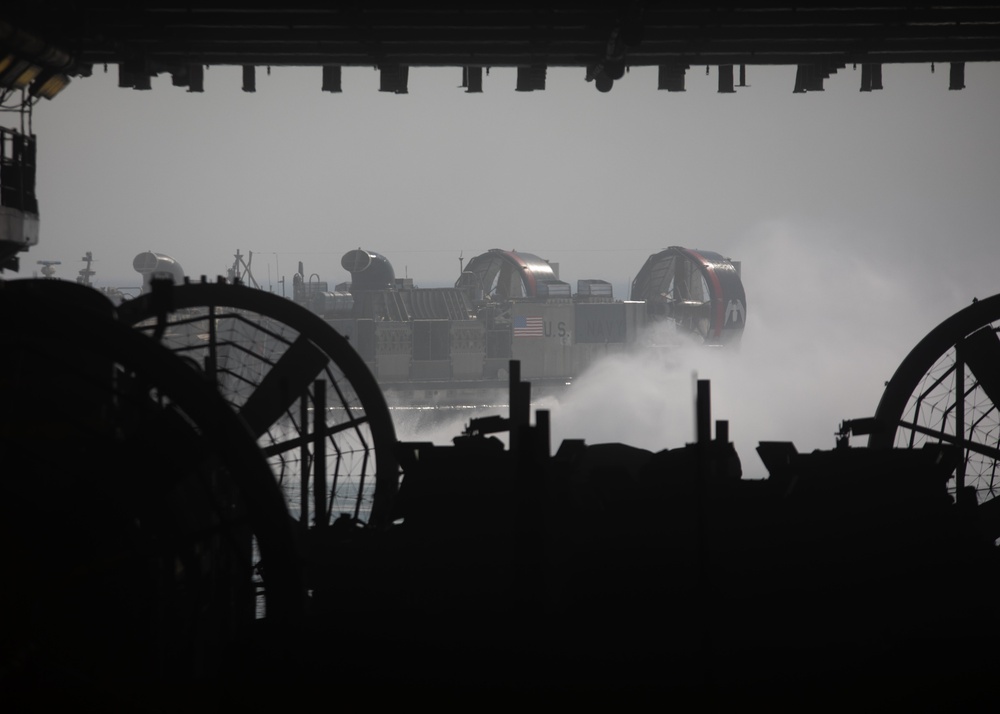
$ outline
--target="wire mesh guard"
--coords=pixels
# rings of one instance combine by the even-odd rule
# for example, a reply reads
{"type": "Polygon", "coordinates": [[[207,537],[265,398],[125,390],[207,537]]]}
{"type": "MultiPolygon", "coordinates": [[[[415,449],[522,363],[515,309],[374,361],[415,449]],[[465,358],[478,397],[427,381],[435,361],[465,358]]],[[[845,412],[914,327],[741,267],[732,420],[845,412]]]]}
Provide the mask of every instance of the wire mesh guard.
{"type": "Polygon", "coordinates": [[[253,311],[224,307],[182,309],[170,315],[165,325],[159,325],[155,317],[135,325],[150,335],[162,331],[161,343],[215,379],[221,394],[250,426],[282,490],[292,517],[311,525],[326,524],[343,514],[367,523],[372,509],[375,483],[374,438],[366,411],[350,379],[321,347],[287,323],[253,311]]]}
{"type": "Polygon", "coordinates": [[[0,294],[5,317],[0,336],[8,377],[0,381],[0,450],[4,454],[0,530],[10,583],[2,596],[6,611],[21,613],[5,641],[24,656],[27,669],[59,663],[60,671],[99,682],[109,675],[136,680],[212,675],[230,641],[248,631],[256,610],[266,600],[269,615],[294,619],[301,610],[301,577],[295,569],[292,534],[286,511],[269,470],[249,434],[215,390],[168,351],[114,320],[110,303],[93,289],[59,281],[11,281],[0,294]],[[261,560],[269,563],[266,582],[259,577],[261,560]],[[69,319],[59,311],[76,310],[69,319]]]}
{"type": "Polygon", "coordinates": [[[943,353],[924,375],[910,397],[899,420],[894,446],[914,448],[927,443],[958,443],[963,447],[964,456],[949,484],[949,490],[953,495],[963,486],[974,488],[979,504],[994,498],[1000,493],[998,466],[1000,451],[1000,413],[994,384],[1000,372],[1000,363],[993,361],[1000,348],[997,337],[1000,324],[999,318],[957,342],[943,353]]]}

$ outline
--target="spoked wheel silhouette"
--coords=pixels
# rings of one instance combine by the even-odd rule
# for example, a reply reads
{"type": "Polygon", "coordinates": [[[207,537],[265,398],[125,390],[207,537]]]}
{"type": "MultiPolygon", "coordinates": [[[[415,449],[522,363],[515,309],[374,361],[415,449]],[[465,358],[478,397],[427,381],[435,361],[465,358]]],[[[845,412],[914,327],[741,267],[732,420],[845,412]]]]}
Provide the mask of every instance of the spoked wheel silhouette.
{"type": "Polygon", "coordinates": [[[399,468],[394,454],[395,430],[381,391],[369,370],[348,341],[315,314],[285,298],[239,285],[202,283],[181,285],[157,284],[153,291],[119,306],[120,319],[146,333],[205,372],[256,437],[287,500],[290,513],[304,525],[325,526],[341,515],[372,525],[386,525],[391,501],[399,483],[399,468]]]}
{"type": "Polygon", "coordinates": [[[880,429],[869,436],[869,446],[875,448],[916,447],[929,443],[954,445],[961,449],[962,456],[948,488],[957,500],[967,499],[980,505],[991,504],[987,510],[991,512],[997,507],[994,501],[1000,493],[1000,302],[1000,294],[976,302],[947,319],[930,332],[907,356],[887,384],[875,416],[880,429]]]}
{"type": "Polygon", "coordinates": [[[211,384],[167,349],[115,320],[113,305],[94,289],[62,281],[22,280],[0,283],[0,347],[5,369],[0,381],[0,452],[4,457],[0,488],[0,555],[7,570],[0,605],[4,618],[4,648],[14,648],[0,672],[0,690],[7,675],[19,682],[18,665],[46,677],[113,686],[120,682],[187,681],[213,675],[234,640],[248,637],[262,608],[271,620],[292,625],[304,617],[305,592],[287,508],[256,441],[211,384]]]}

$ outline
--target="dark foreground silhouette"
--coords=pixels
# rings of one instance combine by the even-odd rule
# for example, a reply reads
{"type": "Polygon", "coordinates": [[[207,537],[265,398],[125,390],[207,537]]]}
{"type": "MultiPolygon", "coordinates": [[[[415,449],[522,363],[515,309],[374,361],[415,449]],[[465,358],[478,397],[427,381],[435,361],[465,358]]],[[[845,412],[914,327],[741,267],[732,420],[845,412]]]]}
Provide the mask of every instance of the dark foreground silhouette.
{"type": "Polygon", "coordinates": [[[523,392],[509,418],[477,422],[449,446],[395,444],[404,475],[384,527],[365,526],[347,516],[310,529],[292,520],[252,435],[200,375],[154,342],[104,316],[106,304],[76,305],[89,318],[51,330],[42,299],[23,300],[0,288],[5,317],[0,344],[11,368],[0,385],[0,444],[4,452],[0,513],[0,556],[5,568],[0,597],[0,689],[17,710],[50,711],[55,706],[116,711],[252,711],[313,704],[530,702],[542,697],[581,702],[604,694],[619,704],[757,702],[792,708],[971,708],[991,703],[999,633],[990,605],[998,590],[997,529],[990,510],[947,492],[961,452],[943,444],[913,449],[850,448],[798,455],[789,444],[761,444],[769,479],[744,481],[740,462],[720,423],[711,441],[699,410],[699,442],[655,453],[623,445],[566,441],[550,456],[547,414],[528,426],[523,392]],[[266,613],[256,612],[258,587],[266,593],[266,613]],[[509,429],[511,449],[490,434],[509,429]]]}

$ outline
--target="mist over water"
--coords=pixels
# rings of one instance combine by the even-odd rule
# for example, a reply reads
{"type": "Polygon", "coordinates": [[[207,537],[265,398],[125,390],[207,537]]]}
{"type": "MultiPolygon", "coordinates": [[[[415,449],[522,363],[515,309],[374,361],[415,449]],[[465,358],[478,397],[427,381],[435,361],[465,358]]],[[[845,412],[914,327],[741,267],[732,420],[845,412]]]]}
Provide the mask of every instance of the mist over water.
{"type": "MultiPolygon", "coordinates": [[[[835,232],[785,221],[776,221],[751,228],[732,252],[734,259],[743,258],[743,281],[748,295],[747,326],[738,349],[707,348],[664,324],[657,327],[631,352],[597,361],[560,396],[533,400],[532,410],[547,409],[551,414],[553,452],[565,438],[584,439],[588,444],[618,442],[656,451],[694,441],[696,379],[708,379],[711,384],[713,430],[715,420],[729,420],[730,436],[741,458],[745,478],[764,478],[767,474],[755,451],[759,441],[792,441],[800,452],[833,448],[841,420],[874,415],[886,381],[915,344],[943,319],[972,301],[973,295],[962,296],[960,286],[948,282],[928,283],[926,275],[889,270],[894,263],[887,247],[879,253],[843,250],[835,232]]],[[[419,423],[394,414],[400,438],[447,444],[464,429],[470,418],[492,414],[508,415],[504,394],[497,408],[443,413],[419,423]]],[[[851,445],[865,446],[865,438],[855,438],[851,445]]]]}

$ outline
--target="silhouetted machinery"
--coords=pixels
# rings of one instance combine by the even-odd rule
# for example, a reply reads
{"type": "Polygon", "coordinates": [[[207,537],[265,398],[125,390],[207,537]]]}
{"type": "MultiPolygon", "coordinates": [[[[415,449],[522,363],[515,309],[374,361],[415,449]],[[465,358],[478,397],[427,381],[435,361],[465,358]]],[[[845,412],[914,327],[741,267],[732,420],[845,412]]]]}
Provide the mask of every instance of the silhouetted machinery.
{"type": "MultiPolygon", "coordinates": [[[[19,270],[19,254],[38,244],[39,210],[37,197],[35,193],[36,167],[36,137],[32,134],[24,134],[6,127],[0,127],[0,220],[0,274],[5,270],[19,270]]],[[[21,71],[23,63],[16,62],[13,55],[8,55],[0,64],[5,75],[9,67],[16,72],[21,71]]],[[[4,99],[9,90],[4,89],[4,99]]]]}
{"type": "MultiPolygon", "coordinates": [[[[996,590],[997,503],[1000,295],[978,302],[948,319],[921,341],[890,381],[874,418],[847,423],[847,432],[871,434],[869,448],[796,455],[785,444],[766,481],[745,481],[723,421],[711,439],[708,404],[699,384],[698,443],[660,452],[567,440],[552,454],[546,412],[529,424],[529,384],[511,360],[511,417],[478,419],[449,447],[397,442],[382,392],[359,353],[321,317],[292,301],[240,285],[152,281],[150,291],[117,307],[86,285],[56,280],[0,281],[0,454],[0,549],[6,576],[0,599],[5,619],[0,687],[15,693],[55,681],[83,682],[85,691],[226,682],[238,665],[241,687],[262,674],[282,690],[328,668],[368,684],[384,676],[370,665],[390,640],[408,665],[392,671],[401,687],[431,681],[444,688],[460,677],[492,685],[497,667],[523,651],[524,638],[548,626],[572,672],[555,686],[586,686],[595,651],[626,652],[637,627],[666,638],[662,657],[625,656],[600,668],[616,682],[689,682],[692,651],[763,663],[747,677],[781,687],[787,670],[804,677],[842,664],[860,636],[879,631],[898,661],[894,676],[933,675],[950,656],[936,644],[953,636],[954,614],[936,607],[952,587],[975,599],[996,590]],[[580,628],[602,608],[625,628],[580,628]],[[281,668],[289,643],[313,669],[281,668]],[[341,655],[329,650],[332,637],[351,644],[341,655]],[[779,633],[785,645],[757,649],[779,633]],[[490,436],[508,430],[510,447],[490,436]],[[890,614],[870,604],[896,602],[890,614]],[[705,641],[706,623],[721,623],[705,641]]],[[[529,256],[490,252],[472,261],[457,287],[434,292],[387,290],[387,271],[352,296],[361,309],[440,310],[475,286],[469,303],[498,311],[614,304],[597,301],[536,302],[539,291],[559,291],[557,273],[529,256]]],[[[729,318],[711,300],[734,274],[713,254],[673,248],[651,257],[632,289],[652,291],[658,308],[707,339],[724,338],[729,318]]],[[[958,645],[989,670],[996,626],[972,627],[971,614],[959,613],[958,645]]],[[[385,263],[353,251],[344,258],[359,274],[385,263]]],[[[537,659],[528,682],[546,687],[552,673],[537,659]]]]}
{"type": "Polygon", "coordinates": [[[360,521],[384,524],[385,511],[400,475],[392,449],[396,439],[392,421],[380,389],[351,345],[322,319],[297,303],[263,291],[238,285],[195,283],[173,286],[168,283],[154,283],[154,289],[119,306],[120,320],[147,334],[203,371],[251,430],[284,492],[293,517],[302,524],[324,525],[343,514],[360,521]]]}
{"type": "MultiPolygon", "coordinates": [[[[237,284],[175,284],[168,279],[151,282],[151,290],[117,308],[91,287],[57,280],[0,281],[0,346],[5,368],[0,386],[0,448],[4,461],[0,541],[9,579],[0,597],[9,626],[5,626],[0,689],[31,692],[54,678],[77,682],[86,692],[115,689],[140,698],[168,680],[177,686],[220,681],[243,647],[263,648],[258,622],[270,623],[266,642],[281,653],[285,637],[297,637],[307,602],[306,587],[316,587],[325,533],[347,533],[364,525],[385,527],[399,478],[392,421],[377,384],[350,345],[318,316],[291,301],[237,284]]],[[[273,665],[273,652],[252,651],[273,665]]]]}
{"type": "Polygon", "coordinates": [[[979,517],[992,538],[1000,537],[1000,455],[1000,294],[975,302],[945,320],[920,341],[907,356],[887,384],[873,420],[863,420],[859,432],[869,432],[869,446],[877,449],[921,447],[926,444],[951,445],[960,451],[961,457],[949,483],[949,491],[957,501],[978,507],[979,517]]]}
{"type": "Polygon", "coordinates": [[[285,500],[253,436],[209,381],[170,350],[115,319],[115,308],[101,293],[87,286],[56,280],[0,281],[0,349],[4,366],[0,384],[0,452],[3,456],[0,502],[0,546],[5,572],[0,604],[4,620],[0,685],[7,697],[33,685],[140,696],[153,681],[197,681],[215,677],[234,644],[248,637],[260,611],[291,627],[304,615],[305,591],[285,500]]]}

